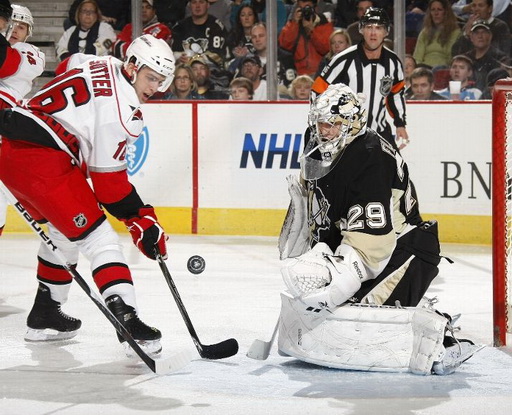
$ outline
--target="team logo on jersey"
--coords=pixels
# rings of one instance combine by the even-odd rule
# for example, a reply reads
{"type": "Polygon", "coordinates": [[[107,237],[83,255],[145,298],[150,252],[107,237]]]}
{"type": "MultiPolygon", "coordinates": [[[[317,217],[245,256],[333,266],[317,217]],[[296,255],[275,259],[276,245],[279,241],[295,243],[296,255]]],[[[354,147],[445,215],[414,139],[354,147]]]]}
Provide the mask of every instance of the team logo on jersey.
{"type": "Polygon", "coordinates": [[[384,96],[388,96],[391,91],[393,81],[391,77],[392,76],[386,75],[380,79],[380,93],[384,96]]]}
{"type": "Polygon", "coordinates": [[[128,173],[131,177],[140,170],[146,159],[149,149],[149,133],[147,127],[144,127],[142,132],[140,136],[132,143],[128,143],[127,150],[126,160],[128,168],[128,173]]]}
{"type": "Polygon", "coordinates": [[[132,111],[132,116],[131,121],[135,121],[139,120],[141,121],[143,120],[143,116],[142,111],[138,108],[130,106],[133,112],[132,111]]]}
{"type": "Polygon", "coordinates": [[[308,220],[308,225],[312,239],[317,242],[321,241],[320,234],[322,230],[328,230],[330,226],[331,222],[330,218],[328,216],[330,205],[329,201],[325,197],[321,189],[311,182],[308,182],[308,202],[309,206],[308,209],[310,213],[308,220]]]}
{"type": "Polygon", "coordinates": [[[77,228],[81,228],[85,227],[88,221],[87,220],[87,219],[83,213],[81,213],[79,214],[73,218],[74,223],[77,228]]]}

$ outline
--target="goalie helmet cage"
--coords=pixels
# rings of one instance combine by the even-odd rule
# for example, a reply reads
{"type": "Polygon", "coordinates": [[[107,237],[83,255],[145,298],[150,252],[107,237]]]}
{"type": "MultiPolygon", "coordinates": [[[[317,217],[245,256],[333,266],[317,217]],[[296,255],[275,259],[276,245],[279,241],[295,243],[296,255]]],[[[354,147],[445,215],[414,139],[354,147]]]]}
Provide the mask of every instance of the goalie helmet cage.
{"type": "Polygon", "coordinates": [[[492,249],[493,281],[493,334],[495,346],[505,346],[507,342],[507,333],[511,333],[511,326],[509,320],[512,303],[511,295],[512,273],[512,77],[497,81],[494,87],[492,100],[492,249]]]}

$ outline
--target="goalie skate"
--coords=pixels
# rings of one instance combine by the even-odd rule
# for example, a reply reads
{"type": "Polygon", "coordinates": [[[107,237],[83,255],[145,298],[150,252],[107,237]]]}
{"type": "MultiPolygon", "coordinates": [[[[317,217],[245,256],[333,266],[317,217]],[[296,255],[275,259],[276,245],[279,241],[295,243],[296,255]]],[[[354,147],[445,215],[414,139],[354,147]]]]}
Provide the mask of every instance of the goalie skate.
{"type": "MultiPolygon", "coordinates": [[[[134,308],[124,303],[121,297],[117,295],[112,295],[106,299],[106,305],[110,310],[129,332],[145,353],[151,356],[159,354],[162,349],[160,341],[161,337],[161,332],[156,328],[148,326],[139,319],[134,308]]],[[[117,333],[118,338],[122,345],[127,356],[136,359],[137,355],[121,335],[117,333]]]]}
{"type": "Polygon", "coordinates": [[[445,351],[444,355],[441,361],[434,362],[432,369],[432,373],[439,375],[448,375],[454,372],[461,364],[469,359],[477,352],[484,348],[484,345],[475,345],[472,341],[465,339],[456,339],[450,336],[446,336],[444,341],[445,351]]]}
{"type": "Polygon", "coordinates": [[[81,326],[81,321],[66,314],[61,309],[61,304],[51,299],[50,290],[44,285],[40,283],[38,289],[33,307],[27,319],[27,324],[28,328],[24,337],[26,341],[31,341],[38,342],[45,341],[66,340],[74,337],[81,326]]]}

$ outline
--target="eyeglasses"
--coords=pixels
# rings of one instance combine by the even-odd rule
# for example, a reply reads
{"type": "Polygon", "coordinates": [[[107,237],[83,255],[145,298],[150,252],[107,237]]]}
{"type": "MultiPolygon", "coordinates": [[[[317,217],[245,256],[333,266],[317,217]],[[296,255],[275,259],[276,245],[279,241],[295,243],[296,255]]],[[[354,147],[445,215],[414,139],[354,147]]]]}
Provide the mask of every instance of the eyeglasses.
{"type": "Polygon", "coordinates": [[[176,76],[175,79],[178,80],[190,80],[190,77],[188,76],[176,76]]]}
{"type": "Polygon", "coordinates": [[[94,15],[98,13],[94,10],[82,10],[81,9],[80,14],[87,15],[94,15]]]}

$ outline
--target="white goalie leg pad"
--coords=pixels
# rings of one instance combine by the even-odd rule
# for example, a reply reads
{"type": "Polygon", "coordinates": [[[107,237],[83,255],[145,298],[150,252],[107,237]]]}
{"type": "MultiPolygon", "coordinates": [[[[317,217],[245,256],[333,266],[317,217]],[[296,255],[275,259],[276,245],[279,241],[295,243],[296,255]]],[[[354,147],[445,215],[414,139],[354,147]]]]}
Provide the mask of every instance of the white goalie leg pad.
{"type": "Polygon", "coordinates": [[[335,368],[366,371],[411,372],[424,375],[431,374],[434,361],[440,360],[444,353],[443,341],[447,319],[431,310],[416,307],[404,308],[355,304],[348,304],[338,308],[332,313],[318,313],[307,311],[302,302],[294,298],[288,293],[281,293],[282,304],[279,329],[278,346],[280,353],[317,365],[335,368]]]}
{"type": "Polygon", "coordinates": [[[288,185],[288,189],[291,199],[290,204],[281,231],[278,242],[281,260],[297,257],[306,252],[309,247],[308,238],[309,240],[309,231],[307,223],[307,196],[306,191],[294,174],[287,177],[288,185]]]}

